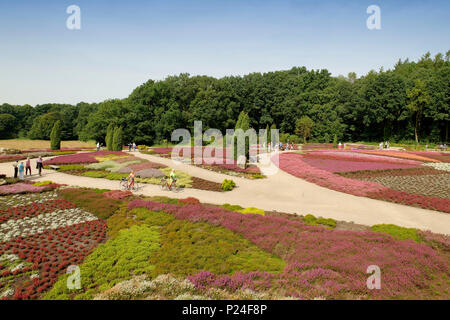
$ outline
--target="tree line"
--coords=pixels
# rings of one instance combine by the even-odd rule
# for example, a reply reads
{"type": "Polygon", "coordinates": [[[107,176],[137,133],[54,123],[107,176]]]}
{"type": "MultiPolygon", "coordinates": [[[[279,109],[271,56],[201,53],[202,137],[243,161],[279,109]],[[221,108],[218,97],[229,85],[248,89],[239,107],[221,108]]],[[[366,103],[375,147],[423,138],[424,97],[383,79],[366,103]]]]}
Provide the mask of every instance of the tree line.
{"type": "Polygon", "coordinates": [[[433,57],[428,52],[417,61],[399,60],[392,69],[372,71],[358,78],[354,72],[346,76],[332,77],[327,70],[308,70],[304,67],[295,67],[289,70],[263,73],[253,73],[243,76],[229,76],[218,79],[207,76],[192,76],[185,74],[170,76],[161,81],[150,80],[136,88],[127,98],[108,100],[98,103],[81,102],[76,105],[62,104],[44,104],[33,107],[29,105],[0,105],[0,138],[27,137],[33,139],[49,139],[55,123],[61,121],[61,140],[93,140],[105,143],[108,126],[121,128],[124,142],[135,142],[139,144],[151,144],[169,140],[173,130],[179,128],[193,129],[194,120],[202,120],[204,129],[215,128],[222,130],[235,128],[239,113],[244,112],[248,115],[250,126],[256,129],[277,128],[287,137],[299,132],[299,119],[308,117],[314,124],[308,135],[313,141],[329,143],[337,139],[341,141],[387,141],[448,142],[450,115],[450,50],[445,55],[440,53],[433,57]]]}

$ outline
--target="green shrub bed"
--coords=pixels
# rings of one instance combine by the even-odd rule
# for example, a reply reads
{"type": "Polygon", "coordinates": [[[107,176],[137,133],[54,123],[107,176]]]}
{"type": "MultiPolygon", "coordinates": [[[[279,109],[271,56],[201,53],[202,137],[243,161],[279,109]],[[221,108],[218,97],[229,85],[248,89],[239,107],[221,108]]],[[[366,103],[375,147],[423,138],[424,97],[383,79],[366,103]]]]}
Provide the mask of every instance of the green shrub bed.
{"type": "Polygon", "coordinates": [[[393,237],[398,240],[402,240],[411,239],[417,242],[421,242],[422,239],[419,235],[419,230],[414,228],[407,228],[398,226],[391,224],[378,224],[380,225],[375,225],[371,227],[371,230],[375,232],[380,232],[389,234],[393,237]]]}
{"type": "Polygon", "coordinates": [[[115,211],[119,209],[121,202],[117,200],[106,198],[101,192],[90,189],[74,188],[59,189],[58,191],[59,196],[73,203],[78,207],[82,208],[92,213],[98,217],[102,219],[106,219],[112,215],[115,211]]]}
{"type": "Polygon", "coordinates": [[[152,253],[160,248],[160,236],[156,228],[145,225],[135,226],[120,231],[117,237],[110,240],[106,243],[101,245],[91,254],[87,258],[80,268],[81,276],[81,289],[72,291],[68,289],[66,284],[68,276],[66,275],[60,278],[53,288],[44,298],[53,300],[80,299],[92,299],[95,295],[112,287],[122,281],[130,279],[136,275],[151,273],[154,269],[153,265],[149,263],[149,258],[152,253]]]}

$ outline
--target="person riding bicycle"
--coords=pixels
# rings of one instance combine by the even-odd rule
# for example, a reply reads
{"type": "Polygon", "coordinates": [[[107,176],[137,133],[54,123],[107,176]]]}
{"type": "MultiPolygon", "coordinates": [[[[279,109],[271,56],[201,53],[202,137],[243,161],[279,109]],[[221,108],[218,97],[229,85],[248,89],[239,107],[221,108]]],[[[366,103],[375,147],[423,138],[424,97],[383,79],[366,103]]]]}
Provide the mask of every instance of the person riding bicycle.
{"type": "Polygon", "coordinates": [[[169,179],[170,183],[169,184],[169,188],[171,188],[174,181],[175,182],[177,181],[177,177],[174,169],[172,169],[170,175],[169,179]]]}
{"type": "Polygon", "coordinates": [[[135,179],[135,175],[134,170],[132,170],[129,175],[127,181],[128,179],[128,189],[130,189],[134,187],[135,179]]]}

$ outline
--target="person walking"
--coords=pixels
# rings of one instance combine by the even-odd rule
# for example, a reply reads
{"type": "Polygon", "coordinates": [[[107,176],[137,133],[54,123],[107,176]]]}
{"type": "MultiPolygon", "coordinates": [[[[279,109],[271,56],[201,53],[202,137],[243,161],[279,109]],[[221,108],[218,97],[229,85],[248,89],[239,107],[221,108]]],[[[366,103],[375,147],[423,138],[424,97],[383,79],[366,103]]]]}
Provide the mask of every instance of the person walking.
{"type": "Polygon", "coordinates": [[[133,144],[129,143],[128,142],[129,152],[131,152],[132,145],[133,144]]]}
{"type": "Polygon", "coordinates": [[[100,149],[100,142],[97,142],[96,149],[97,147],[97,153],[100,149]]]}
{"type": "Polygon", "coordinates": [[[40,177],[41,175],[43,165],[43,161],[41,156],[39,156],[36,162],[37,162],[37,166],[36,167],[38,171],[40,177]]]}
{"type": "Polygon", "coordinates": [[[26,170],[25,174],[28,175],[28,172],[31,177],[31,162],[29,157],[27,157],[26,164],[26,170]]]}
{"type": "Polygon", "coordinates": [[[23,162],[20,162],[18,169],[19,177],[20,180],[24,180],[24,172],[25,170],[23,162]]]}
{"type": "Polygon", "coordinates": [[[133,152],[137,151],[136,150],[136,145],[134,141],[133,143],[133,152]]]}
{"type": "Polygon", "coordinates": [[[13,163],[14,173],[14,179],[17,179],[18,175],[18,170],[19,164],[17,160],[15,161],[17,162],[13,163]]]}

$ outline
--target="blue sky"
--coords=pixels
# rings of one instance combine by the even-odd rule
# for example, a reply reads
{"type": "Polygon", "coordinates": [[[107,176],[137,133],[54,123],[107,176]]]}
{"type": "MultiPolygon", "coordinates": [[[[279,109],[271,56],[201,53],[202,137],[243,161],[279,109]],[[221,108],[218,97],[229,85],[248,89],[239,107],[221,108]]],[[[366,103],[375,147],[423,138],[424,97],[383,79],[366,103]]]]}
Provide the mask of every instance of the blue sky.
{"type": "Polygon", "coordinates": [[[95,102],[128,96],[135,87],[150,79],[163,79],[168,75],[186,72],[192,75],[204,74],[218,77],[286,69],[296,66],[305,66],[310,69],[326,68],[335,76],[353,71],[361,75],[372,69],[389,68],[400,58],[416,59],[429,50],[432,54],[449,50],[450,23],[448,18],[450,11],[450,1],[382,0],[289,1],[239,0],[142,1],[54,0],[40,1],[0,0],[0,103],[22,104],[95,102]],[[368,30],[366,26],[367,17],[366,8],[373,4],[381,7],[381,30],[368,30]],[[66,8],[73,4],[81,7],[81,30],[68,30],[66,8]]]}

